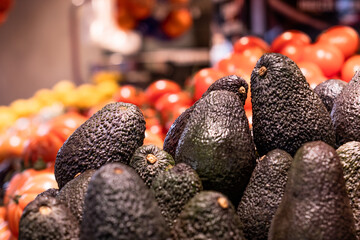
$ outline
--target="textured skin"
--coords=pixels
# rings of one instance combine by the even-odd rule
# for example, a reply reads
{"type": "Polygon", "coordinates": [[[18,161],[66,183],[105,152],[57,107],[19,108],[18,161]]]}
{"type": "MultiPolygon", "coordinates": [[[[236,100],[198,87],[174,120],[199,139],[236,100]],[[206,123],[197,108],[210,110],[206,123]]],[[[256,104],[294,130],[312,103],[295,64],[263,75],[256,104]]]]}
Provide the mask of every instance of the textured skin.
{"type": "Polygon", "coordinates": [[[200,179],[196,172],[188,165],[184,163],[179,163],[174,167],[166,171],[161,172],[154,180],[152,184],[152,188],[159,206],[164,217],[169,226],[172,227],[174,222],[184,207],[187,202],[198,193],[203,190],[202,184],[200,179]]]}
{"type": "Polygon", "coordinates": [[[95,171],[94,169],[89,169],[78,176],[74,179],[68,182],[59,192],[57,196],[57,199],[68,207],[68,208],[77,219],[79,223],[81,223],[83,214],[84,201],[87,188],[90,180],[95,171]]]}
{"type": "Polygon", "coordinates": [[[117,102],[109,104],[96,113],[78,128],[74,132],[63,145],[58,152],[55,164],[55,177],[60,189],[69,181],[73,179],[76,174],[81,173],[89,169],[98,169],[103,165],[110,162],[120,162],[128,164],[135,150],[142,145],[145,135],[145,120],[139,108],[133,104],[117,102]]]}
{"type": "Polygon", "coordinates": [[[79,238],[79,227],[78,223],[76,219],[71,213],[69,209],[63,204],[59,202],[56,198],[49,195],[43,195],[37,197],[34,201],[30,202],[25,208],[21,217],[19,227],[19,239],[24,240],[50,240],[75,240],[79,238]],[[48,214],[41,214],[38,209],[43,206],[48,206],[52,211],[48,214]]]}
{"type": "MultiPolygon", "coordinates": [[[[224,90],[236,93],[241,99],[243,106],[247,97],[248,87],[247,82],[242,78],[238,76],[234,75],[230,75],[219,79],[212,84],[202,96],[202,98],[208,95],[210,92],[218,90],[224,90]],[[246,91],[243,93],[239,92],[240,87],[244,87],[246,91]]],[[[178,142],[190,116],[198,101],[180,115],[174,122],[168,132],[165,138],[164,142],[163,149],[174,157],[175,157],[176,147],[177,149],[178,142]]]]}
{"type": "Polygon", "coordinates": [[[286,183],[289,169],[292,161],[292,157],[284,151],[279,149],[276,149],[271,151],[258,162],[255,168],[242,198],[238,207],[237,212],[244,226],[243,232],[246,239],[261,240],[268,240],[268,233],[272,219],[284,193],[286,183]]]}
{"type": "Polygon", "coordinates": [[[335,133],[330,116],[320,98],[310,87],[300,69],[292,60],[285,56],[277,53],[266,53],[258,61],[251,75],[251,94],[252,100],[254,141],[259,155],[261,156],[274,149],[281,149],[293,156],[297,150],[305,143],[310,141],[321,140],[335,147],[335,133]],[[266,67],[266,72],[260,77],[262,67],[266,67]]]}
{"type": "Polygon", "coordinates": [[[352,141],[353,142],[348,142],[338,148],[336,151],[341,161],[343,168],[347,192],[350,199],[350,204],[352,208],[355,220],[357,237],[360,239],[360,142],[352,141]]]}
{"type": "Polygon", "coordinates": [[[158,174],[166,169],[175,165],[175,162],[172,156],[160,148],[154,145],[143,145],[136,150],[130,161],[130,166],[133,167],[143,180],[148,187],[151,187],[152,181],[158,174]],[[156,162],[152,164],[146,159],[148,154],[152,154],[157,158],[156,162]]]}
{"type": "Polygon", "coordinates": [[[98,239],[124,239],[141,240],[145,239],[154,240],[160,240],[167,239],[169,233],[167,229],[167,225],[152,193],[144,183],[134,169],[121,163],[110,163],[105,165],[95,172],[89,184],[85,199],[85,205],[83,219],[80,229],[80,239],[87,240],[98,239]]]}
{"type": "Polygon", "coordinates": [[[234,93],[226,91],[213,91],[199,101],[191,115],[179,141],[176,153],[175,162],[178,163],[183,162],[189,164],[198,174],[202,181],[205,190],[213,190],[221,192],[230,198],[230,199],[236,207],[239,202],[242,194],[249,180],[256,163],[255,149],[251,135],[247,118],[239,97],[234,93]]]}
{"type": "Polygon", "coordinates": [[[336,135],[337,146],[343,145],[345,143],[351,141],[360,141],[360,70],[354,76],[350,82],[346,85],[341,93],[335,100],[333,108],[331,113],[331,117],[335,127],[336,135]]]}
{"type": "Polygon", "coordinates": [[[269,240],[275,239],[278,240],[287,239],[295,240],[299,239],[316,240],[346,240],[356,239],[354,220],[346,190],[342,167],[340,160],[336,152],[332,147],[321,141],[305,143],[297,152],[289,171],[288,180],[283,197],[272,221],[269,234],[269,240]]]}
{"type": "Polygon", "coordinates": [[[194,197],[186,204],[184,209],[180,214],[176,222],[172,231],[173,240],[244,240],[241,222],[233,206],[229,200],[226,200],[228,204],[227,208],[221,207],[218,202],[218,198],[227,198],[220,193],[212,191],[202,191],[194,197]]]}
{"type": "Polygon", "coordinates": [[[320,97],[328,112],[331,113],[333,106],[335,98],[339,95],[347,83],[344,81],[337,79],[330,79],[321,83],[315,87],[314,92],[320,97]]]}
{"type": "Polygon", "coordinates": [[[59,190],[54,188],[50,188],[45,191],[39,194],[38,194],[36,198],[45,197],[56,197],[59,192],[59,190]]]}

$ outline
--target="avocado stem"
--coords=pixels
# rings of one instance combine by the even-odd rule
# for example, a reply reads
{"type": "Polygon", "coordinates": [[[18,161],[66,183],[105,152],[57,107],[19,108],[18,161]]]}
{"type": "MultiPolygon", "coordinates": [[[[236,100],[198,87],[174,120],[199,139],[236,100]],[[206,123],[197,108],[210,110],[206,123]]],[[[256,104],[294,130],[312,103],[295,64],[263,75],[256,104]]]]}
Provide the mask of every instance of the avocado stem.
{"type": "Polygon", "coordinates": [[[146,159],[149,163],[154,164],[157,160],[156,156],[152,154],[148,154],[146,157],[146,159]]]}
{"type": "Polygon", "coordinates": [[[78,177],[81,173],[80,171],[79,173],[77,173],[74,177],[74,178],[78,177]]]}
{"type": "Polygon", "coordinates": [[[123,170],[122,169],[117,167],[117,168],[114,169],[114,173],[118,174],[122,174],[123,172],[123,170]]]}
{"type": "Polygon", "coordinates": [[[39,212],[43,215],[47,215],[50,214],[52,210],[51,209],[50,207],[46,206],[42,206],[39,208],[39,212]]]}
{"type": "Polygon", "coordinates": [[[258,73],[260,76],[264,76],[266,74],[267,68],[264,66],[263,66],[259,69],[258,73]]]}
{"type": "Polygon", "coordinates": [[[228,208],[229,204],[228,206],[228,202],[227,199],[223,197],[219,197],[217,200],[218,204],[224,209],[228,208]]]}
{"type": "Polygon", "coordinates": [[[239,89],[239,93],[241,94],[245,94],[246,92],[245,86],[244,88],[242,85],[239,89]]]}

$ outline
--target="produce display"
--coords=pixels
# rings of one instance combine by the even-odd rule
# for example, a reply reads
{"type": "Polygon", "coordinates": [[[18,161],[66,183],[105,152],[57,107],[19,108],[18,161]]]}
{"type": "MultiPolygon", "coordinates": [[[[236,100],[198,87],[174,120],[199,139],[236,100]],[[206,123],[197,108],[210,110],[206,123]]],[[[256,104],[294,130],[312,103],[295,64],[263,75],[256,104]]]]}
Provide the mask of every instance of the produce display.
{"type": "MultiPolygon", "coordinates": [[[[210,67],[199,70],[189,77],[183,87],[170,79],[157,79],[143,89],[122,82],[120,73],[102,72],[95,74],[91,82],[76,86],[72,82],[64,80],[49,89],[41,89],[28,99],[19,99],[6,106],[0,106],[0,192],[2,206],[0,210],[0,239],[277,239],[348,239],[358,239],[360,234],[359,197],[360,182],[358,171],[360,136],[357,132],[360,116],[359,105],[360,58],[358,33],[348,26],[334,26],[323,32],[314,43],[304,32],[292,30],[282,33],[270,45],[257,36],[245,36],[234,42],[233,53],[210,67]]],[[[149,12],[127,12],[140,25],[149,12]]],[[[128,1],[127,8],[143,1],[128,1]]],[[[187,1],[170,1],[183,7],[187,1]]],[[[147,7],[153,8],[151,0],[147,7]]]]}

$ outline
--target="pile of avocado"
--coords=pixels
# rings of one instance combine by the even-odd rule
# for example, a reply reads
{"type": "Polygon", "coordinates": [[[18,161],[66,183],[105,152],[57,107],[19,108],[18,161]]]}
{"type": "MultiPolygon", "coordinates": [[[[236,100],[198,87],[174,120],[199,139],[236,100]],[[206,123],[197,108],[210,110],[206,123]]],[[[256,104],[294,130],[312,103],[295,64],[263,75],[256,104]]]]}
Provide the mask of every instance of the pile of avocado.
{"type": "Polygon", "coordinates": [[[216,81],[195,104],[180,115],[167,134],[162,149],[152,145],[144,145],[145,121],[140,109],[129,103],[111,103],[93,115],[71,135],[58,152],[55,167],[55,176],[60,189],[51,189],[41,194],[26,207],[20,220],[19,239],[104,239],[205,240],[272,239],[351,240],[360,239],[360,135],[357,131],[360,127],[360,73],[355,74],[351,82],[346,84],[333,80],[324,83],[314,91],[309,85],[297,65],[287,57],[277,53],[267,53],[260,58],[251,74],[251,98],[253,110],[253,126],[251,130],[243,107],[250,87],[243,78],[233,75],[224,77],[216,81]]]}

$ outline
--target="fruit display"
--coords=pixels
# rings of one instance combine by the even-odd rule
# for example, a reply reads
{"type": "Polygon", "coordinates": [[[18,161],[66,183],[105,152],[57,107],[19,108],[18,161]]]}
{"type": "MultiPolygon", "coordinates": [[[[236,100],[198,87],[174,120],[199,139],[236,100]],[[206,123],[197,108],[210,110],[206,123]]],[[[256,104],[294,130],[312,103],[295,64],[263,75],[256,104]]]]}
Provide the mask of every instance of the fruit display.
{"type": "MultiPolygon", "coordinates": [[[[359,192],[360,181],[358,171],[360,151],[358,134],[360,65],[359,50],[359,36],[354,29],[346,26],[334,26],[325,31],[313,43],[306,33],[295,30],[286,31],[269,44],[257,36],[244,36],[234,42],[232,53],[211,67],[197,69],[182,85],[170,79],[156,79],[143,88],[123,82],[120,73],[97,72],[91,81],[77,86],[70,81],[61,81],[50,89],[41,89],[28,99],[19,99],[6,106],[0,106],[0,194],[2,202],[0,209],[0,239],[255,239],[356,239],[360,237],[359,192]]],[[[117,13],[123,28],[139,27],[154,12],[154,1],[116,1],[130,11],[117,13]]],[[[187,1],[170,1],[178,10],[187,5],[187,1]]]]}

